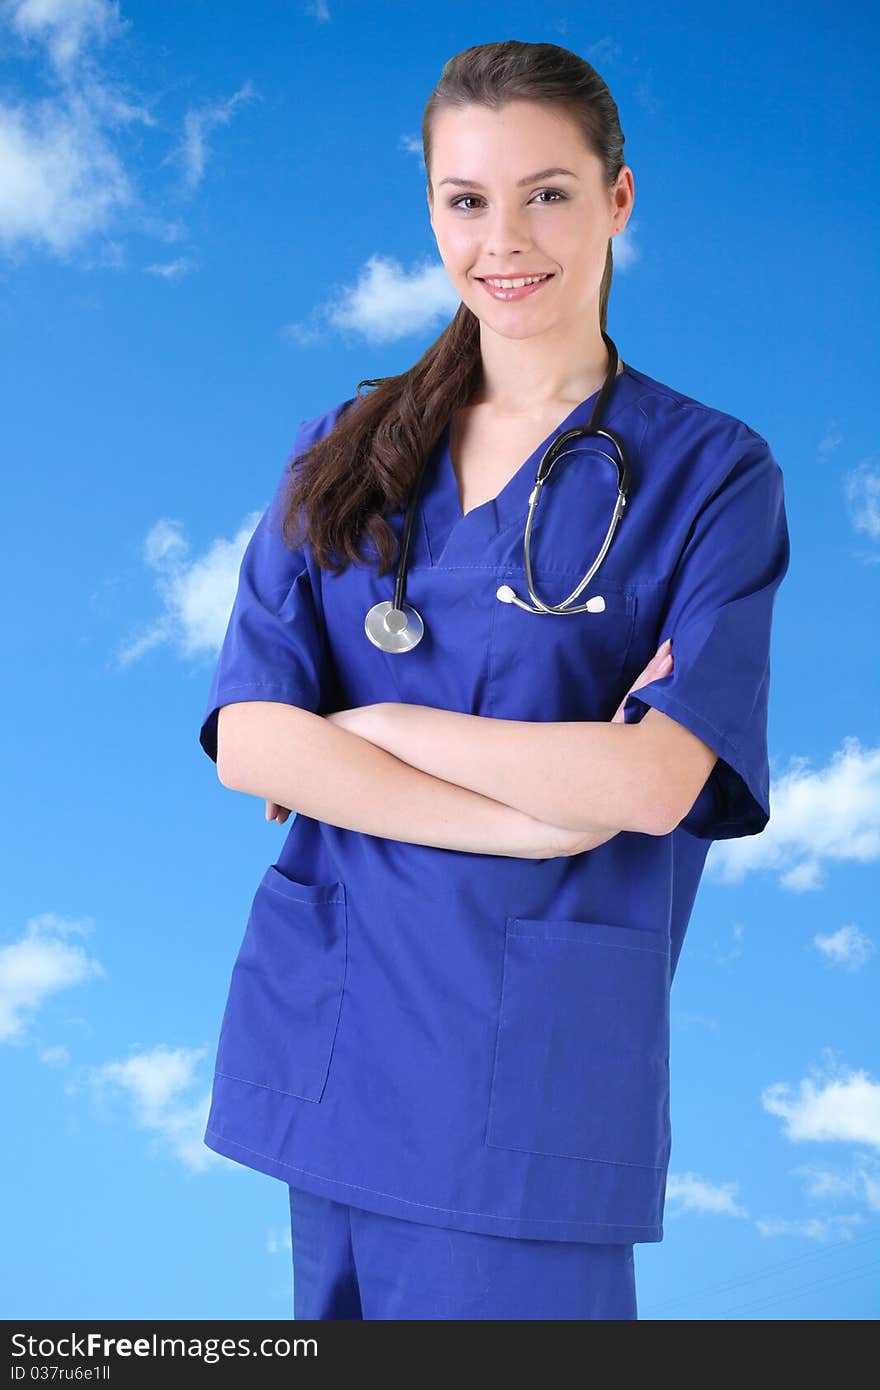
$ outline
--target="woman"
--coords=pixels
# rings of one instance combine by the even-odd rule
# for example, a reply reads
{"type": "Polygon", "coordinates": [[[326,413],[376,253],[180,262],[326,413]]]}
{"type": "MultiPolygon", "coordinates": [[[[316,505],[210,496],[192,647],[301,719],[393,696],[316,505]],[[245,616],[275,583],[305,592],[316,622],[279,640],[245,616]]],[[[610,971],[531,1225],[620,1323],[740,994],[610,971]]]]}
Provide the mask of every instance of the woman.
{"type": "Polygon", "coordinates": [[[260,882],[234,969],[220,1037],[206,1144],[289,1185],[297,1318],[636,1318],[633,1244],[660,1241],[669,1150],[668,993],[710,841],[760,832],[769,819],[766,735],[772,607],[790,558],[781,472],[765,440],[746,424],[621,362],[606,327],[613,240],[628,222],[634,195],[615,103],[600,76],[578,56],[554,45],[505,42],[464,50],[447,63],[422,120],[429,214],[440,255],[462,302],[451,323],[414,366],[302,423],[290,462],[248,546],[200,737],[225,786],[265,799],[270,820],[297,812],[282,852],[260,882]],[[627,503],[604,558],[569,614],[526,610],[528,588],[549,606],[570,595],[602,550],[620,484],[628,483],[627,503]],[[567,439],[535,511],[527,572],[523,537],[538,465],[564,431],[597,423],[607,433],[567,439]],[[404,600],[388,618],[409,501],[415,495],[404,600]],[[617,472],[616,439],[631,470],[617,472]]]}

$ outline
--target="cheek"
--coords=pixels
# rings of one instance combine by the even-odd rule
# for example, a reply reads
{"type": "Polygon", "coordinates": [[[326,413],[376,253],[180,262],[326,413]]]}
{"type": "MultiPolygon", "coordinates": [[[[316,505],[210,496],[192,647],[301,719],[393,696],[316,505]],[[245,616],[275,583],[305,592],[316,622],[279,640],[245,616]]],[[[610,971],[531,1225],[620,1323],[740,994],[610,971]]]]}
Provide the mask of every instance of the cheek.
{"type": "Polygon", "coordinates": [[[446,266],[460,274],[465,272],[475,261],[478,251],[477,239],[472,229],[463,224],[450,224],[441,222],[437,228],[438,248],[446,266]]]}
{"type": "Polygon", "coordinates": [[[597,225],[580,219],[573,219],[554,229],[554,235],[547,241],[548,249],[557,257],[572,279],[579,278],[592,279],[597,268],[600,275],[604,267],[607,244],[607,239],[597,225]]]}

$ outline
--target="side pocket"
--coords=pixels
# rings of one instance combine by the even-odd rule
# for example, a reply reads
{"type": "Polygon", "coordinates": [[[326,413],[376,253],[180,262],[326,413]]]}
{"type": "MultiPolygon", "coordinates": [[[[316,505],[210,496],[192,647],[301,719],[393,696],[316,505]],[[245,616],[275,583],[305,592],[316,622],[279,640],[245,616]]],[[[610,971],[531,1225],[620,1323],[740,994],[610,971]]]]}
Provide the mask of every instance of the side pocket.
{"type": "Polygon", "coordinates": [[[346,976],[348,922],[345,884],[339,882],[315,885],[296,882],[273,865],[267,869],[254,896],[245,934],[234,965],[219,1039],[216,1063],[218,1073],[312,1101],[320,1101],[324,1090],[337,1031],[346,976]]]}
{"type": "Polygon", "coordinates": [[[508,918],[506,922],[500,1004],[486,1134],[488,1146],[660,1168],[669,1160],[669,1022],[670,952],[668,939],[654,932],[601,923],[508,918]]]}

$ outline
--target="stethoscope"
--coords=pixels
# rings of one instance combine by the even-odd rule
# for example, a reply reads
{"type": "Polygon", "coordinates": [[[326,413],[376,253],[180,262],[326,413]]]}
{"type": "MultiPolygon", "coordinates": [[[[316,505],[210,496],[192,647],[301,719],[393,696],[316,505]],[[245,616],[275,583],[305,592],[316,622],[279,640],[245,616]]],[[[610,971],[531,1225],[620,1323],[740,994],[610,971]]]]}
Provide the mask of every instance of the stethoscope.
{"type": "MultiPolygon", "coordinates": [[[[512,603],[529,612],[561,615],[604,611],[605,599],[597,594],[581,605],[571,606],[594,576],[607,552],[629,494],[631,470],[624,444],[617,433],[598,423],[614,387],[619,360],[616,346],[603,329],[602,334],[609,351],[608,371],[587,425],[572,427],[555,438],[541,458],[530,498],[524,537],[524,570],[531,604],[518,596],[509,584],[502,584],[495,593],[501,602],[512,603]],[[602,453],[615,465],[617,473],[617,496],[611,520],[602,545],[591,567],[571,594],[558,605],[544,603],[535,593],[531,569],[530,546],[534,516],[542,490],[559,458],[574,451],[565,447],[575,438],[598,436],[611,442],[617,457],[602,453]]],[[[379,601],[365,616],[365,634],[375,646],[389,653],[411,651],[421,640],[425,629],[421,615],[405,599],[406,567],[418,495],[428,455],[422,462],[409,502],[404,525],[393,600],[379,601]]]]}

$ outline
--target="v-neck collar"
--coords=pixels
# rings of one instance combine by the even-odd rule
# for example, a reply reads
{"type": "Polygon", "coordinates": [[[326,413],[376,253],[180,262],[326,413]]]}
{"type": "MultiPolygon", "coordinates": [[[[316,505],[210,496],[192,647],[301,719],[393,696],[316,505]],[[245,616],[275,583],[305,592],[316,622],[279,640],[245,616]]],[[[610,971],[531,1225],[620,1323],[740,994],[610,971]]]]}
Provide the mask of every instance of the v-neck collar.
{"type": "MultiPolygon", "coordinates": [[[[446,423],[427,464],[420,510],[423,534],[431,564],[436,567],[448,563],[476,563],[480,557],[473,553],[516,520],[525,525],[528,503],[539,461],[553,440],[568,428],[587,424],[602,387],[571,409],[571,411],[523,462],[497,495],[463,513],[450,450],[451,419],[446,423]]],[[[615,380],[609,405],[600,424],[610,424],[629,402],[634,379],[626,363],[615,380]]]]}

